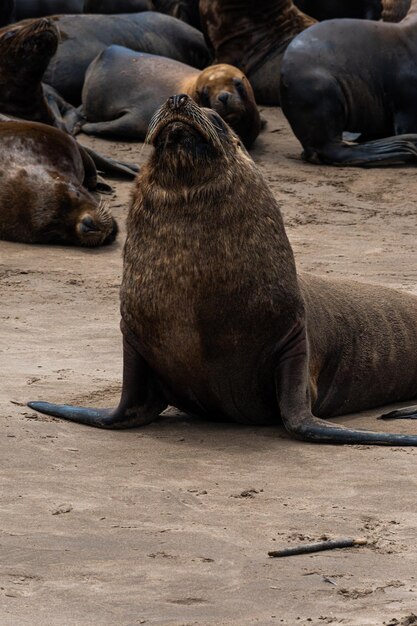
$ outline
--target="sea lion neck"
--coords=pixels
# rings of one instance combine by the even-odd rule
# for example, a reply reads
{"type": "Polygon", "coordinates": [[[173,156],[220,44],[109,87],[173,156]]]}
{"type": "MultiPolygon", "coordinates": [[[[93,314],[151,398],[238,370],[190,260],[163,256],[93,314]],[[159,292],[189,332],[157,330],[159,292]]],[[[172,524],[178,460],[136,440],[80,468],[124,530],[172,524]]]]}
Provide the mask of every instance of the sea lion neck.
{"type": "Polygon", "coordinates": [[[313,19],[307,16],[296,7],[291,0],[261,0],[255,3],[247,0],[206,0],[200,8],[205,25],[206,35],[215,47],[215,62],[227,63],[239,67],[247,74],[254,70],[272,51],[286,47],[295,34],[315,23],[313,19]]]}

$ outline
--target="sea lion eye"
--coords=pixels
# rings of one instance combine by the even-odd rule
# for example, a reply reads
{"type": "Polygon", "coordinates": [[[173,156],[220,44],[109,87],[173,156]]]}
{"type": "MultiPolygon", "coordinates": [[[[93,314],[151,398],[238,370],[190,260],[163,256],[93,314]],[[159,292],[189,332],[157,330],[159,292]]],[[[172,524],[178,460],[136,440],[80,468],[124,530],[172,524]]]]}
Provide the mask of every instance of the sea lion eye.
{"type": "Polygon", "coordinates": [[[200,105],[204,107],[210,107],[210,102],[209,93],[207,87],[206,87],[199,91],[198,93],[200,100],[200,105]]]}
{"type": "Polygon", "coordinates": [[[237,91],[241,96],[245,95],[246,92],[243,80],[237,79],[236,78],[232,80],[237,91]]]}

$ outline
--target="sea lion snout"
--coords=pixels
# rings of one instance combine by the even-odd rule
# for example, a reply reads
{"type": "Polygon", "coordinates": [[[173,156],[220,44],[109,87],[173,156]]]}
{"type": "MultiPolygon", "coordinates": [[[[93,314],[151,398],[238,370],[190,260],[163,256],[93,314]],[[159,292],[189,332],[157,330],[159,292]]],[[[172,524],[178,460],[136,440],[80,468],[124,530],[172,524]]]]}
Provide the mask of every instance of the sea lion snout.
{"type": "Polygon", "coordinates": [[[189,96],[183,93],[181,94],[171,96],[168,100],[168,105],[171,110],[176,111],[174,110],[179,110],[185,107],[190,100],[189,96]]]}

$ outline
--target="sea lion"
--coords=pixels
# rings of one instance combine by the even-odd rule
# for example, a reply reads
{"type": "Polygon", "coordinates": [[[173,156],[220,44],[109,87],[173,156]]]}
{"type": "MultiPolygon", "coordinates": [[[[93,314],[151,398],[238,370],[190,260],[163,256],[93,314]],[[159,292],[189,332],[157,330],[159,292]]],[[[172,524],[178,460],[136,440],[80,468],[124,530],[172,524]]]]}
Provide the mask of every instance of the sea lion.
{"type": "Polygon", "coordinates": [[[260,0],[256,2],[249,0],[200,0],[200,10],[203,30],[207,42],[214,52],[214,63],[224,63],[239,67],[244,72],[251,84],[258,104],[279,105],[279,78],[282,59],[285,50],[294,37],[316,22],[296,8],[291,0],[260,0]]]}
{"type": "Polygon", "coordinates": [[[90,409],[30,401],[29,407],[54,416],[105,428],[123,428],[150,423],[170,404],[188,412],[206,417],[211,416],[253,424],[282,423],[295,437],[318,442],[417,445],[417,434],[411,436],[355,430],[331,423],[323,418],[417,397],[417,297],[399,291],[347,281],[333,281],[305,274],[297,276],[293,253],[284,228],[280,209],[264,178],[236,136],[216,112],[200,108],[185,94],[172,96],[151,121],[148,138],[155,150],[138,177],[128,216],[121,295],[122,330],[124,342],[123,390],[117,409],[90,409]]]}
{"type": "Polygon", "coordinates": [[[282,108],[296,136],[304,148],[303,156],[308,161],[328,164],[361,166],[417,161],[417,70],[417,0],[413,0],[412,6],[406,18],[397,24],[359,20],[333,20],[319,23],[297,37],[287,49],[282,65],[281,82],[281,96],[282,108]],[[361,139],[364,143],[353,145],[343,142],[343,132],[364,133],[361,139]]]}
{"type": "MultiPolygon", "coordinates": [[[[53,21],[47,18],[30,20],[0,29],[0,113],[20,119],[35,121],[54,126],[63,130],[68,130],[67,121],[75,116],[75,110],[62,99],[51,87],[45,86],[41,82],[46,69],[57,48],[59,33],[53,21]]],[[[99,154],[89,148],[79,148],[83,152],[88,152],[100,169],[106,173],[131,177],[136,175],[138,169],[136,165],[119,162],[99,154]]]]}
{"type": "Polygon", "coordinates": [[[383,8],[383,0],[294,0],[294,4],[303,12],[319,21],[332,19],[349,18],[359,19],[380,20],[383,8]]]}
{"type": "Polygon", "coordinates": [[[70,103],[78,106],[81,101],[81,93],[87,68],[96,56],[103,50],[114,43],[131,49],[169,57],[189,64],[200,69],[207,66],[211,59],[202,34],[188,25],[174,18],[159,13],[147,11],[139,14],[54,16],[53,18],[61,33],[61,41],[56,54],[50,63],[44,78],[45,82],[51,85],[70,103]]]}
{"type": "Polygon", "coordinates": [[[7,121],[0,117],[0,239],[28,243],[92,246],[104,245],[113,242],[117,234],[117,225],[109,210],[88,191],[87,187],[95,188],[95,168],[80,150],[75,140],[60,130],[39,123],[7,121]]]}
{"type": "Polygon", "coordinates": [[[83,133],[103,135],[111,134],[133,138],[144,139],[151,119],[156,110],[172,93],[185,92],[199,104],[213,108],[227,121],[241,138],[247,147],[251,145],[261,130],[261,123],[253,92],[249,82],[241,70],[229,65],[213,65],[201,71],[174,60],[162,57],[140,53],[118,46],[111,46],[98,55],[88,68],[82,94],[82,113],[88,122],[82,125],[83,133]]]}
{"type": "Polygon", "coordinates": [[[44,97],[41,81],[50,60],[57,50],[59,35],[57,28],[51,20],[45,19],[36,19],[0,29],[0,113],[49,124],[54,124],[54,116],[44,97]]]}

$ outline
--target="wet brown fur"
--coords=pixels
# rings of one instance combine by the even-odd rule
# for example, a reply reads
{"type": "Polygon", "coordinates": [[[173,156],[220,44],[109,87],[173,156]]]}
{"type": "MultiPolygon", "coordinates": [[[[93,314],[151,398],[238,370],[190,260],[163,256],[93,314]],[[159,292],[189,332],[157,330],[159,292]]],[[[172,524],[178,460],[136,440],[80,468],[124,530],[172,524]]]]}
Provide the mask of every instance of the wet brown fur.
{"type": "Polygon", "coordinates": [[[114,241],[117,231],[117,226],[108,209],[91,194],[83,184],[88,183],[82,155],[74,139],[59,130],[42,124],[25,122],[0,122],[0,239],[29,243],[41,243],[92,246],[100,245],[114,241]],[[86,234],[83,220],[88,216],[92,222],[97,229],[86,234]]]}
{"type": "MultiPolygon", "coordinates": [[[[137,339],[141,353],[163,383],[169,402],[194,412],[218,414],[244,422],[260,422],[277,420],[277,411],[272,376],[272,362],[282,340],[297,328],[307,326],[310,355],[310,388],[315,415],[327,417],[417,397],[417,298],[409,294],[349,281],[332,281],[302,273],[297,280],[293,254],[285,232],[280,210],[259,170],[230,131],[222,142],[223,150],[198,163],[181,147],[174,153],[157,149],[138,178],[128,219],[123,284],[121,293],[123,321],[137,339]],[[229,385],[237,384],[233,392],[235,400],[231,400],[229,385]]],[[[163,126],[163,117],[151,130],[151,140],[163,126]]]]}
{"type": "MultiPolygon", "coordinates": [[[[342,414],[417,396],[417,297],[389,289],[345,281],[333,281],[306,274],[297,275],[293,254],[285,230],[280,210],[264,178],[236,136],[214,111],[199,108],[186,94],[171,97],[152,119],[147,140],[156,148],[137,179],[128,216],[121,298],[124,366],[121,399],[116,409],[92,409],[31,401],[28,406],[47,414],[102,428],[127,428],[151,422],[169,404],[194,414],[252,424],[275,423],[281,418],[288,432],[297,437],[318,442],[417,445],[417,437],[350,429],[319,418],[342,414]]],[[[417,407],[406,413],[416,417],[417,407]]]]}

